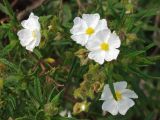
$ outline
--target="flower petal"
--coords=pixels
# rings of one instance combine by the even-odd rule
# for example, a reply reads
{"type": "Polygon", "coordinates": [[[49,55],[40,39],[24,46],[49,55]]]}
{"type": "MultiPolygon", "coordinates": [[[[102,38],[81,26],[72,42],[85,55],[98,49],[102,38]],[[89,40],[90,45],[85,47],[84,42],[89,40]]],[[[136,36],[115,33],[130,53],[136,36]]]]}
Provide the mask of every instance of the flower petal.
{"type": "Polygon", "coordinates": [[[113,115],[117,115],[118,113],[118,109],[117,102],[113,99],[109,99],[102,104],[102,109],[103,111],[107,111],[113,115]]]}
{"type": "Polygon", "coordinates": [[[113,96],[110,89],[108,84],[107,83],[104,87],[104,89],[101,96],[100,100],[105,100],[113,98],[113,96]]]}
{"type": "Polygon", "coordinates": [[[72,35],[71,38],[77,43],[82,45],[82,46],[86,45],[86,44],[88,40],[88,36],[84,34],[79,34],[81,35],[72,35]]]}
{"type": "Polygon", "coordinates": [[[128,98],[138,98],[137,94],[133,91],[129,89],[124,89],[122,92],[122,96],[128,98]]]}
{"type": "MultiPolygon", "coordinates": [[[[96,33],[95,37],[96,35],[97,39],[101,41],[102,42],[107,42],[108,39],[111,33],[112,32],[108,29],[104,29],[106,30],[98,31],[100,32],[96,33]]],[[[91,39],[92,39],[92,38],[91,37],[91,39]]]]}
{"type": "Polygon", "coordinates": [[[103,19],[99,20],[99,21],[95,29],[96,32],[106,29],[108,29],[107,24],[107,23],[106,19],[103,19]]]}
{"type": "Polygon", "coordinates": [[[29,18],[34,18],[32,19],[38,20],[39,18],[37,15],[36,17],[32,11],[29,16],[29,18]]]}
{"type": "Polygon", "coordinates": [[[114,83],[114,87],[116,91],[120,91],[124,90],[127,86],[127,82],[125,81],[120,81],[122,82],[118,82],[114,83]]]}
{"type": "Polygon", "coordinates": [[[38,41],[34,40],[30,43],[30,44],[26,46],[26,49],[32,52],[36,45],[36,42],[38,41]]]}
{"type": "Polygon", "coordinates": [[[95,51],[100,50],[100,44],[98,41],[93,41],[88,44],[87,42],[86,48],[90,51],[95,51]],[[99,46],[97,46],[98,44],[99,46]]]}
{"type": "Polygon", "coordinates": [[[100,50],[100,44],[102,43],[100,39],[95,35],[91,37],[88,41],[86,45],[86,48],[90,51],[95,51],[100,50]]]}
{"type": "Polygon", "coordinates": [[[90,51],[100,50],[100,46],[105,40],[106,42],[107,37],[109,37],[110,31],[111,30],[108,29],[101,31],[95,34],[94,36],[90,37],[86,45],[86,48],[90,51]]]}
{"type": "Polygon", "coordinates": [[[85,33],[86,29],[87,29],[87,25],[85,21],[79,17],[76,17],[74,20],[74,25],[71,29],[70,32],[75,35],[77,35],[85,33]]]}
{"type": "Polygon", "coordinates": [[[96,62],[100,63],[98,64],[103,64],[104,62],[105,53],[102,51],[92,51],[88,54],[88,58],[89,58],[95,61],[96,62]]]}
{"type": "Polygon", "coordinates": [[[67,110],[66,109],[62,111],[59,113],[60,116],[65,117],[67,113],[67,110]]]}
{"type": "Polygon", "coordinates": [[[82,15],[82,19],[85,20],[89,28],[90,27],[95,28],[97,25],[100,19],[100,15],[96,13],[97,14],[84,14],[82,15]]]}
{"type": "Polygon", "coordinates": [[[32,12],[27,20],[23,20],[21,23],[22,26],[27,29],[36,30],[34,29],[39,30],[40,30],[40,24],[38,20],[38,16],[35,16],[32,12]]]}
{"type": "Polygon", "coordinates": [[[134,101],[128,98],[126,99],[122,99],[122,100],[118,102],[118,110],[120,114],[125,115],[129,108],[133,106],[134,106],[135,102],[134,104],[134,101]]]}
{"type": "Polygon", "coordinates": [[[28,45],[33,39],[32,38],[32,32],[30,30],[26,29],[21,29],[23,30],[18,31],[17,35],[18,35],[21,45],[24,46],[28,45]]]}
{"type": "Polygon", "coordinates": [[[36,31],[36,41],[35,46],[39,46],[41,38],[41,34],[40,31],[36,31]]]}
{"type": "Polygon", "coordinates": [[[110,50],[108,51],[106,51],[105,58],[106,61],[109,61],[116,60],[118,56],[120,51],[117,49],[110,48],[110,50]]]}
{"type": "Polygon", "coordinates": [[[119,48],[121,43],[119,36],[117,36],[117,35],[114,31],[111,35],[110,33],[110,36],[108,40],[109,45],[114,48],[119,48]]]}

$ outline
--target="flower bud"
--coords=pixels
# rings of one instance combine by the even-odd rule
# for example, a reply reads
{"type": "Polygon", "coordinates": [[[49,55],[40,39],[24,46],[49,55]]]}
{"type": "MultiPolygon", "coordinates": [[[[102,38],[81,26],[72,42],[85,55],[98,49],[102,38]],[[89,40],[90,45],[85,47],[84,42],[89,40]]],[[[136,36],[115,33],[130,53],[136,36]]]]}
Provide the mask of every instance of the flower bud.
{"type": "Polygon", "coordinates": [[[74,105],[73,110],[73,114],[78,114],[85,111],[86,113],[88,111],[90,104],[90,102],[85,101],[83,102],[78,102],[74,105]]]}
{"type": "Polygon", "coordinates": [[[54,104],[50,102],[50,103],[45,104],[44,107],[45,114],[48,116],[52,116],[57,114],[58,113],[58,109],[54,104]]]}
{"type": "Polygon", "coordinates": [[[44,62],[51,64],[55,62],[55,59],[53,58],[47,58],[43,60],[45,61],[44,62]]]}

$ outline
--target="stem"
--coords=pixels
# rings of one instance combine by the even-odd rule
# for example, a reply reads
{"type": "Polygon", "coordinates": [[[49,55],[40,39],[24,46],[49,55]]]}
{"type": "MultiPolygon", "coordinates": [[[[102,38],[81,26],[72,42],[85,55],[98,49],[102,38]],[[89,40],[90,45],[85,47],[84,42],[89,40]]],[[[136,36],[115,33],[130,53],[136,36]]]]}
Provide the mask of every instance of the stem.
{"type": "Polygon", "coordinates": [[[75,69],[77,64],[77,60],[76,57],[74,57],[72,63],[70,71],[69,71],[67,79],[68,82],[68,84],[71,79],[73,72],[75,69]]]}
{"type": "Polygon", "coordinates": [[[113,65],[111,64],[107,64],[109,65],[105,67],[105,69],[106,75],[108,79],[108,83],[113,96],[117,101],[117,97],[116,96],[114,87],[112,79],[113,65]]]}

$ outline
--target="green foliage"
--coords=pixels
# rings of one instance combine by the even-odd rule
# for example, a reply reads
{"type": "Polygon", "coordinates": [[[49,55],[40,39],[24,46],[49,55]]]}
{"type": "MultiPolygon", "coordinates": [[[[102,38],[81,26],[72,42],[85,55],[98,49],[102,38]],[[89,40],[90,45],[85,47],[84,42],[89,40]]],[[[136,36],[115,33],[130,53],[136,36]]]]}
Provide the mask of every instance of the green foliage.
{"type": "Polygon", "coordinates": [[[42,39],[39,47],[38,47],[31,53],[21,46],[17,36],[17,32],[21,27],[20,22],[16,18],[16,12],[12,10],[11,6],[7,0],[3,0],[0,4],[0,11],[6,15],[9,19],[7,23],[2,23],[0,26],[0,120],[67,120],[121,120],[133,120],[137,119],[144,120],[154,120],[159,119],[160,109],[159,99],[160,87],[160,77],[159,73],[160,65],[160,56],[157,50],[159,51],[158,42],[153,42],[160,36],[153,37],[160,29],[155,22],[155,18],[159,15],[160,11],[159,7],[160,3],[158,0],[130,0],[107,0],[48,0],[45,4],[34,10],[34,13],[40,17],[42,39]],[[120,55],[116,61],[106,62],[102,65],[99,65],[93,61],[88,59],[87,54],[88,51],[83,47],[75,43],[70,37],[70,28],[72,27],[74,18],[83,14],[84,13],[99,13],[102,18],[106,18],[110,29],[116,31],[120,37],[122,44],[120,48],[120,55]],[[104,84],[109,84],[113,95],[115,94],[112,82],[121,81],[123,80],[127,81],[130,88],[134,90],[138,94],[139,98],[135,102],[135,106],[129,110],[125,116],[118,115],[116,116],[112,116],[107,113],[104,117],[102,114],[100,97],[104,84]],[[72,118],[63,117],[58,114],[65,109],[69,110],[72,114],[72,118]],[[85,104],[87,110],[81,110],[81,106],[85,104]]]}
{"type": "Polygon", "coordinates": [[[87,98],[94,99],[96,95],[95,93],[97,93],[101,91],[104,85],[104,82],[106,78],[105,79],[105,75],[103,69],[100,69],[99,65],[96,65],[90,64],[88,72],[84,74],[83,79],[84,81],[81,83],[79,88],[77,88],[74,92],[74,97],[77,98],[81,98],[83,100],[87,100],[87,98]],[[97,72],[98,70],[98,74],[97,72]]]}

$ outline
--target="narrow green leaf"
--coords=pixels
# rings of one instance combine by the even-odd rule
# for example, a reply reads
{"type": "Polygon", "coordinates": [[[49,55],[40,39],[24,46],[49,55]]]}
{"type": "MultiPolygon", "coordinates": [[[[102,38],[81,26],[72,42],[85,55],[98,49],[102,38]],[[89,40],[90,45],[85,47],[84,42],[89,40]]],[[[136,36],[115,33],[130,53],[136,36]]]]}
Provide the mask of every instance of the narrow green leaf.
{"type": "Polygon", "coordinates": [[[37,59],[41,59],[42,58],[42,54],[40,53],[41,52],[36,49],[34,49],[34,51],[35,55],[39,58],[37,59]]]}
{"type": "Polygon", "coordinates": [[[60,97],[64,90],[61,91],[50,101],[56,105],[60,102],[59,101],[60,97]]]}
{"type": "Polygon", "coordinates": [[[18,71],[18,69],[16,65],[10,62],[6,59],[2,58],[0,58],[0,62],[1,62],[6,65],[15,70],[16,71],[18,71]]]}
{"type": "Polygon", "coordinates": [[[34,85],[35,93],[39,101],[42,103],[43,99],[41,88],[41,84],[39,79],[38,78],[37,76],[34,80],[34,85]]]}
{"type": "Polygon", "coordinates": [[[152,16],[159,14],[158,13],[159,8],[151,8],[153,9],[148,9],[140,10],[140,12],[139,13],[134,15],[136,17],[141,17],[142,18],[152,16]]]}
{"type": "Polygon", "coordinates": [[[2,12],[3,12],[7,15],[8,15],[11,20],[14,20],[12,21],[16,23],[17,21],[15,14],[9,2],[7,1],[9,0],[3,0],[4,5],[1,4],[0,6],[2,6],[0,8],[2,12]]]}
{"type": "Polygon", "coordinates": [[[51,101],[51,97],[52,97],[54,90],[55,92],[55,86],[51,91],[48,97],[48,101],[47,99],[48,102],[51,101]]]}
{"type": "Polygon", "coordinates": [[[157,77],[151,76],[146,73],[145,73],[139,69],[135,66],[129,66],[129,70],[133,73],[140,77],[144,78],[145,79],[156,79],[160,80],[160,77],[157,77]]]}
{"type": "Polygon", "coordinates": [[[151,113],[147,114],[147,117],[143,120],[153,120],[154,114],[152,111],[151,113]]]}
{"type": "Polygon", "coordinates": [[[139,51],[131,52],[125,56],[131,58],[141,54],[146,52],[143,50],[139,51]]]}
{"type": "Polygon", "coordinates": [[[70,6],[68,4],[64,4],[63,9],[64,14],[63,15],[63,25],[66,26],[67,26],[68,21],[71,20],[72,16],[70,6]]]}
{"type": "Polygon", "coordinates": [[[15,46],[16,46],[17,42],[18,41],[11,41],[11,43],[7,45],[4,49],[3,48],[1,52],[0,50],[0,55],[1,57],[6,55],[11,51],[12,51],[15,46]]]}
{"type": "Polygon", "coordinates": [[[114,98],[117,99],[116,96],[114,87],[112,79],[112,75],[113,73],[112,72],[113,68],[112,64],[108,64],[108,66],[105,66],[106,77],[108,78],[108,83],[114,98]]]}
{"type": "Polygon", "coordinates": [[[0,4],[0,11],[1,11],[6,14],[8,15],[9,14],[5,6],[1,3],[0,4]]]}

